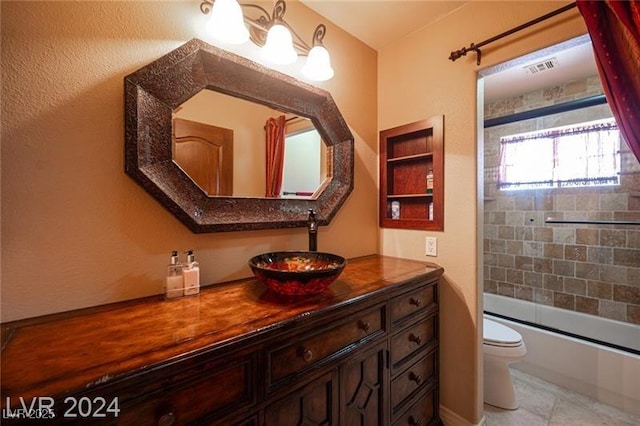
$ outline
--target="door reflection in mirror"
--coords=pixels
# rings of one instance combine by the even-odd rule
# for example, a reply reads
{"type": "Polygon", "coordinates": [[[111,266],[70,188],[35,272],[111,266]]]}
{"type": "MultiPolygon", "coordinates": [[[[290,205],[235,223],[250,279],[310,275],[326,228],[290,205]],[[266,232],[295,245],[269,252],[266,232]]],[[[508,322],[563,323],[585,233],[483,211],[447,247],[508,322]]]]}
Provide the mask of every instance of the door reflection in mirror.
{"type": "Polygon", "coordinates": [[[267,156],[265,125],[267,120],[284,114],[287,118],[283,182],[279,196],[285,198],[311,198],[320,193],[331,177],[327,161],[328,150],[309,119],[282,112],[265,106],[211,90],[204,89],[182,104],[173,112],[173,160],[208,196],[266,197],[266,170],[267,156]],[[181,134],[179,139],[176,132],[185,121],[193,123],[189,130],[198,128],[197,133],[190,135],[181,134]],[[178,140],[189,140],[189,144],[184,144],[178,140]]]}

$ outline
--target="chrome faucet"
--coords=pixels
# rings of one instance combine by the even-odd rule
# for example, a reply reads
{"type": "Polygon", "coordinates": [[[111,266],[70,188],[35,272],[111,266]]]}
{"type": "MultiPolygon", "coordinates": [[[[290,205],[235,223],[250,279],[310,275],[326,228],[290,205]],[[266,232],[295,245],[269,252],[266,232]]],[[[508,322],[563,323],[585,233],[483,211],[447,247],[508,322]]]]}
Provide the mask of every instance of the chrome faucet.
{"type": "Polygon", "coordinates": [[[309,209],[308,222],[309,246],[309,251],[317,251],[317,228],[318,226],[316,218],[316,214],[313,209],[309,209]]]}

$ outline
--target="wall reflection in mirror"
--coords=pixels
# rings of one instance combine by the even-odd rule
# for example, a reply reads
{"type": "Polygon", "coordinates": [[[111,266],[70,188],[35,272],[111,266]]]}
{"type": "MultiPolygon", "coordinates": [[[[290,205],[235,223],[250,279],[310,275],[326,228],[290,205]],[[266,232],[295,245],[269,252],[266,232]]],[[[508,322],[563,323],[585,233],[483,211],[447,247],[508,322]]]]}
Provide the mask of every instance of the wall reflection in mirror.
{"type": "Polygon", "coordinates": [[[172,159],[208,196],[304,198],[314,198],[331,180],[330,151],[309,119],[211,90],[204,89],[173,110],[172,159]]]}

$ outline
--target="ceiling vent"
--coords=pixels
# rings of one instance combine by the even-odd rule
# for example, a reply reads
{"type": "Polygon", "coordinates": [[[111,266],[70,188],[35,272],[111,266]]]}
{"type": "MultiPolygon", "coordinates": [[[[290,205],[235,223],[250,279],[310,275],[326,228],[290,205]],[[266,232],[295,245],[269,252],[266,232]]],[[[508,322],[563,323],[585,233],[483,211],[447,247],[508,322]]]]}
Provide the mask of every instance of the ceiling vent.
{"type": "Polygon", "coordinates": [[[523,68],[525,68],[529,74],[536,74],[540,72],[555,68],[559,65],[558,61],[554,56],[553,58],[547,59],[541,62],[529,65],[523,68]]]}

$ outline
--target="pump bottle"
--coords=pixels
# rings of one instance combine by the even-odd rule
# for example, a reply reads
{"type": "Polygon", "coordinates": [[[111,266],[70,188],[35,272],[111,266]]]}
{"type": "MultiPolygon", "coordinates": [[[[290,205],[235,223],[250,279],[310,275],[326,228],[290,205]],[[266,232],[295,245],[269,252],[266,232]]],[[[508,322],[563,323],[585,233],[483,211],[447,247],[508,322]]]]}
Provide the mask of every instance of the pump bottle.
{"type": "Polygon", "coordinates": [[[199,264],[195,261],[195,257],[193,253],[193,249],[186,252],[187,256],[187,261],[183,266],[182,273],[184,281],[184,295],[194,295],[199,293],[200,289],[200,275],[199,264]]]}
{"type": "Polygon", "coordinates": [[[165,298],[170,299],[180,297],[184,295],[183,273],[182,275],[183,264],[179,263],[177,251],[173,251],[170,259],[170,263],[167,268],[167,274],[165,288],[165,298]]]}

